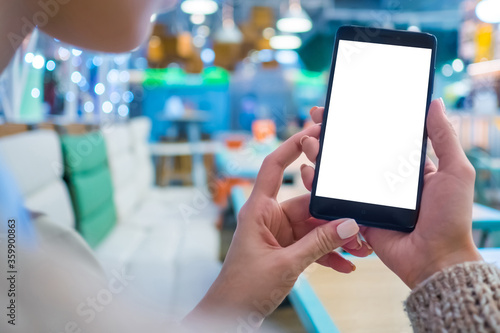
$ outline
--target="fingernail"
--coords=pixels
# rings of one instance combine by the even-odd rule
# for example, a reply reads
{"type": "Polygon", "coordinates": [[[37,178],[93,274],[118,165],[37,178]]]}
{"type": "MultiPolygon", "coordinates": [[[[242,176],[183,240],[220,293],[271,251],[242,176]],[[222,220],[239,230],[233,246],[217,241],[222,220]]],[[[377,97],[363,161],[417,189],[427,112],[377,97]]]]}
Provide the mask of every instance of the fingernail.
{"type": "Polygon", "coordinates": [[[355,220],[353,219],[348,219],[337,226],[337,232],[340,238],[343,239],[347,239],[355,235],[359,232],[359,227],[355,220]]]}
{"type": "Polygon", "coordinates": [[[359,234],[358,232],[357,238],[358,248],[356,249],[361,249],[363,245],[359,234]]]}
{"type": "Polygon", "coordinates": [[[443,113],[446,114],[446,107],[443,99],[442,98],[441,96],[439,99],[439,102],[441,105],[443,113]]]}
{"type": "Polygon", "coordinates": [[[362,248],[363,244],[360,237],[359,232],[355,240],[353,240],[344,245],[343,247],[350,250],[358,250],[362,248]]]}
{"type": "Polygon", "coordinates": [[[356,269],[357,268],[355,264],[353,264],[350,260],[349,262],[352,268],[352,272],[354,272],[356,269]]]}
{"type": "Polygon", "coordinates": [[[369,243],[365,242],[366,245],[369,250],[373,251],[373,249],[370,245],[369,243]]]}
{"type": "Polygon", "coordinates": [[[306,164],[302,164],[300,168],[301,173],[303,170],[307,165],[306,164]]]}
{"type": "Polygon", "coordinates": [[[306,135],[304,135],[300,140],[300,144],[303,145],[304,140],[310,137],[306,135]]]}

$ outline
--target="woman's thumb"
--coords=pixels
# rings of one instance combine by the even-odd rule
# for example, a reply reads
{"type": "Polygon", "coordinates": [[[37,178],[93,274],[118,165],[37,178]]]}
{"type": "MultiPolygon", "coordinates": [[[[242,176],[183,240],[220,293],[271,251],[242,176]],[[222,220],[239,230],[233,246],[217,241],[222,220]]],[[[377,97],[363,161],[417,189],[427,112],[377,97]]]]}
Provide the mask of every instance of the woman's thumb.
{"type": "Polygon", "coordinates": [[[317,227],[311,231],[302,238],[288,248],[293,254],[294,260],[298,260],[301,264],[305,268],[323,256],[342,246],[352,240],[359,233],[359,227],[355,220],[351,219],[339,219],[317,227]]]}

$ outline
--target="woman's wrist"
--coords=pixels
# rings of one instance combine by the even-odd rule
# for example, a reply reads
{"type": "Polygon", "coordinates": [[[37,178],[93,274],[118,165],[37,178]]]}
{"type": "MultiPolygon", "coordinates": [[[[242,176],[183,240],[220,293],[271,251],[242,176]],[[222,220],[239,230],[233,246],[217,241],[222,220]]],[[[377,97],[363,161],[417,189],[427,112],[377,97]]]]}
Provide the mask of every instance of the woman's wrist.
{"type": "Polygon", "coordinates": [[[231,328],[235,327],[238,314],[231,309],[227,307],[227,305],[219,299],[212,298],[207,294],[202,300],[182,321],[183,326],[191,331],[196,332],[204,331],[205,332],[215,332],[226,331],[231,328]]]}
{"type": "MultiPolygon", "coordinates": [[[[220,332],[236,330],[239,326],[247,324],[245,321],[251,311],[250,309],[245,309],[242,305],[243,302],[237,298],[243,291],[233,290],[223,278],[220,275],[200,302],[183,321],[184,326],[194,331],[215,332],[220,332]]],[[[263,316],[259,323],[252,322],[253,329],[257,329],[263,321],[263,316]]]]}
{"type": "Polygon", "coordinates": [[[412,290],[435,274],[445,269],[453,266],[459,264],[467,262],[484,261],[477,249],[474,245],[471,245],[466,248],[437,256],[428,263],[425,268],[418,271],[414,276],[410,276],[406,282],[406,283],[412,290]]]}

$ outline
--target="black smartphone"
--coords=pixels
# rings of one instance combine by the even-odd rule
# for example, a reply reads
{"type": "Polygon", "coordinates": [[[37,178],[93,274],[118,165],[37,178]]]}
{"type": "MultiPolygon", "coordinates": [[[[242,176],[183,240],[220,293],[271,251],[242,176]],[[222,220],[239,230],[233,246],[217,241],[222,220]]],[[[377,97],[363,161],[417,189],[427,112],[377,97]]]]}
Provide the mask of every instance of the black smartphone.
{"type": "Polygon", "coordinates": [[[347,217],[355,219],[359,224],[388,229],[410,232],[414,229],[418,216],[423,185],[423,174],[426,155],[427,134],[425,125],[433,90],[437,40],[433,35],[425,33],[352,26],[342,26],[337,32],[334,48],[330,78],[320,139],[320,150],[317,159],[310,206],[311,216],[328,220],[347,217]]]}

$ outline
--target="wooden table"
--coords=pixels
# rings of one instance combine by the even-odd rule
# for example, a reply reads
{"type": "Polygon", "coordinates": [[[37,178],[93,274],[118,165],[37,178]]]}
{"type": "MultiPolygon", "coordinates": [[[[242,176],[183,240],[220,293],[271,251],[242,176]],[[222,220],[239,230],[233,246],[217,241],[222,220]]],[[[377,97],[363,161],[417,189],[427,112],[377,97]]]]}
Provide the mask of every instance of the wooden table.
{"type": "Polygon", "coordinates": [[[356,271],[350,274],[342,274],[316,264],[307,269],[313,271],[304,273],[315,293],[340,332],[366,332],[395,333],[412,332],[409,321],[403,309],[403,303],[411,290],[374,255],[367,258],[355,258],[349,255],[349,259],[357,266],[356,271]]]}
{"type": "MultiPolygon", "coordinates": [[[[316,264],[311,265],[301,276],[290,293],[289,297],[301,321],[308,332],[326,332],[330,333],[345,332],[369,332],[394,333],[412,332],[409,321],[404,311],[403,303],[410,293],[409,288],[374,255],[364,258],[358,258],[346,255],[357,267],[356,271],[348,275],[339,273],[332,270],[316,264]]],[[[232,195],[235,212],[239,211],[251,193],[252,186],[242,186],[233,188],[232,195]]],[[[277,199],[282,201],[308,192],[303,187],[289,186],[282,186],[277,199]]],[[[479,207],[477,215],[486,221],[500,223],[500,221],[493,221],[496,217],[500,217],[500,212],[495,212],[479,207]]],[[[481,251],[485,260],[500,263],[500,249],[486,249],[481,251]]]]}
{"type": "Polygon", "coordinates": [[[201,111],[192,111],[179,116],[156,117],[158,121],[170,122],[176,125],[168,128],[167,133],[167,137],[176,138],[179,136],[179,128],[184,127],[186,128],[188,140],[191,145],[198,148],[193,149],[192,158],[192,179],[195,186],[199,188],[203,187],[207,184],[206,173],[202,154],[198,152],[201,142],[201,126],[210,120],[210,117],[208,113],[201,111]]]}

